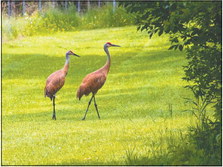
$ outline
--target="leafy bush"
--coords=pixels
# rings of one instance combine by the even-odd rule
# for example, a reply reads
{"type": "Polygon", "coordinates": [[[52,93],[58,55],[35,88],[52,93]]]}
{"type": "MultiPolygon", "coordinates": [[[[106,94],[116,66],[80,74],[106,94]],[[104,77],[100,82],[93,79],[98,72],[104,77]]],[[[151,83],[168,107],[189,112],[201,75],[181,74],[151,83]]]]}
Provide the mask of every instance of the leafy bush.
{"type": "MultiPolygon", "coordinates": [[[[126,161],[125,161],[127,165],[194,165],[217,164],[215,163],[209,163],[207,159],[205,158],[205,154],[204,150],[198,149],[197,149],[195,144],[191,142],[192,138],[188,135],[184,135],[183,136],[181,132],[178,133],[174,132],[175,134],[170,133],[168,137],[163,138],[165,144],[159,144],[154,151],[154,148],[148,150],[148,153],[145,155],[140,155],[134,150],[136,149],[128,150],[126,152],[126,161]]],[[[157,142],[162,141],[162,138],[161,140],[157,140],[157,142]]]]}
{"type": "MultiPolygon", "coordinates": [[[[218,133],[221,126],[220,124],[215,124],[214,129],[212,125],[204,129],[192,127],[191,126],[189,134],[184,135],[175,132],[174,135],[170,133],[169,137],[165,138],[165,145],[160,143],[155,152],[154,149],[148,150],[148,153],[145,155],[140,155],[136,153],[136,148],[130,150],[130,149],[126,151],[126,158],[125,163],[128,165],[221,165],[221,137],[218,133]]],[[[162,141],[161,139],[157,141],[162,141]]]]}
{"type": "Polygon", "coordinates": [[[221,134],[221,128],[222,126],[220,122],[210,122],[202,125],[206,125],[202,127],[200,126],[195,127],[197,128],[191,128],[190,131],[190,138],[192,143],[195,144],[197,150],[203,150],[204,155],[205,159],[204,160],[204,164],[209,165],[221,165],[221,158],[222,160],[221,153],[222,144],[221,141],[222,141],[221,134]]]}
{"type": "Polygon", "coordinates": [[[220,164],[221,156],[221,148],[219,143],[216,147],[216,138],[222,134],[220,126],[222,121],[222,42],[222,37],[221,39],[222,31],[222,11],[221,13],[222,3],[217,1],[209,2],[172,2],[164,1],[166,2],[135,3],[127,2],[123,2],[129,11],[136,14],[136,22],[138,25],[138,30],[144,31],[144,30],[148,32],[150,39],[156,32],[159,36],[165,33],[170,35],[169,39],[172,45],[168,49],[178,49],[182,51],[186,47],[186,59],[188,60],[188,64],[184,66],[185,76],[183,79],[188,82],[187,88],[193,93],[194,97],[193,99],[187,97],[187,101],[193,105],[193,109],[191,110],[198,120],[198,124],[197,128],[191,131],[191,139],[197,146],[196,148],[204,153],[205,157],[204,162],[210,165],[209,161],[215,164],[220,164]],[[212,114],[207,115],[207,107],[212,107],[212,114]],[[207,144],[208,148],[204,148],[207,144]]]}
{"type": "Polygon", "coordinates": [[[39,16],[42,20],[43,28],[42,27],[42,32],[46,33],[47,30],[50,30],[54,32],[57,31],[70,31],[75,29],[76,26],[77,28],[80,22],[80,19],[76,12],[74,12],[75,10],[75,6],[71,6],[67,11],[63,11],[59,9],[54,9],[52,8],[43,13],[39,16]]]}

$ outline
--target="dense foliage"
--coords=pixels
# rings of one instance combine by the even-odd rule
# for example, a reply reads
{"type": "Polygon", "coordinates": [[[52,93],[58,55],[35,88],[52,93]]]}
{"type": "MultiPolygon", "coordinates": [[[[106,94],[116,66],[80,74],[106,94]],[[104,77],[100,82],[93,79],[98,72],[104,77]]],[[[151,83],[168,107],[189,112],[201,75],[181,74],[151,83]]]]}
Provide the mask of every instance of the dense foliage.
{"type": "Polygon", "coordinates": [[[150,38],[155,34],[161,35],[167,32],[170,36],[170,40],[172,44],[169,49],[178,49],[182,51],[185,47],[186,53],[186,57],[189,63],[184,67],[185,75],[184,80],[188,81],[186,88],[188,88],[194,93],[194,99],[187,99],[187,102],[191,102],[194,106],[191,111],[198,119],[199,123],[196,129],[192,130],[193,138],[198,146],[203,145],[202,149],[204,149],[208,156],[217,154],[215,164],[220,164],[221,158],[221,150],[216,148],[221,148],[221,142],[218,142],[221,135],[221,125],[222,119],[221,115],[222,101],[222,54],[221,47],[222,49],[222,15],[221,11],[222,7],[222,3],[217,1],[203,2],[172,2],[164,1],[166,2],[134,3],[126,2],[124,4],[130,12],[135,13],[138,26],[138,30],[144,30],[148,32],[150,38]],[[214,107],[214,115],[207,114],[208,110],[208,106],[214,107]],[[204,147],[208,143],[213,146],[208,147],[204,147]]]}

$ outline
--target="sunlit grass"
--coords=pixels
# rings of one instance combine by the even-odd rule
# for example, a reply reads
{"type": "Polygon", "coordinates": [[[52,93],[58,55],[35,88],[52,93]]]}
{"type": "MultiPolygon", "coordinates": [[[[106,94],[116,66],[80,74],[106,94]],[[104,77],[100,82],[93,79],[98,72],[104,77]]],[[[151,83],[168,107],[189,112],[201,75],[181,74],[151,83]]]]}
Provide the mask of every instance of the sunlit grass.
{"type": "MultiPolygon", "coordinates": [[[[2,87],[3,143],[3,165],[10,165],[94,165],[122,165],[129,164],[128,156],[132,149],[137,156],[150,157],[163,154],[169,151],[170,142],[181,143],[181,133],[184,137],[188,127],[194,125],[195,121],[191,114],[183,112],[187,107],[184,102],[184,98],[192,95],[182,87],[186,84],[182,79],[183,75],[182,67],[186,62],[183,51],[168,51],[169,44],[167,36],[150,39],[146,33],[137,32],[135,27],[118,28],[59,33],[48,36],[36,36],[18,39],[3,44],[2,69],[2,87]],[[100,114],[102,120],[98,120],[96,112],[92,104],[85,121],[81,121],[90,97],[83,97],[80,102],[76,98],[76,91],[84,76],[104,65],[106,58],[103,48],[103,44],[108,41],[122,46],[121,48],[109,48],[112,56],[112,65],[106,83],[96,96],[100,114]],[[52,112],[52,104],[48,98],[44,98],[43,91],[48,75],[63,67],[65,60],[65,52],[70,49],[81,56],[80,58],[72,57],[69,71],[64,87],[58,92],[56,100],[57,121],[51,120],[52,112]],[[172,118],[168,106],[172,104],[173,112],[172,118]]],[[[160,160],[161,165],[164,161],[160,160]]],[[[146,164],[154,165],[147,162],[146,164]]]]}
{"type": "Polygon", "coordinates": [[[153,121],[150,119],[123,119],[95,120],[95,119],[84,122],[76,119],[62,120],[55,122],[48,120],[40,121],[36,118],[30,116],[29,121],[10,122],[11,128],[7,130],[7,137],[3,138],[8,141],[3,150],[3,158],[5,164],[27,164],[31,165],[56,164],[72,165],[89,164],[111,164],[112,162],[115,164],[125,164],[126,154],[126,150],[136,149],[138,155],[146,156],[149,150],[155,150],[159,147],[162,147],[163,151],[167,151],[167,143],[166,138],[176,134],[177,138],[181,131],[184,132],[191,121],[191,120],[187,118],[183,120],[178,118],[169,120],[157,119],[153,121]],[[175,127],[177,123],[179,127],[175,127]]]}

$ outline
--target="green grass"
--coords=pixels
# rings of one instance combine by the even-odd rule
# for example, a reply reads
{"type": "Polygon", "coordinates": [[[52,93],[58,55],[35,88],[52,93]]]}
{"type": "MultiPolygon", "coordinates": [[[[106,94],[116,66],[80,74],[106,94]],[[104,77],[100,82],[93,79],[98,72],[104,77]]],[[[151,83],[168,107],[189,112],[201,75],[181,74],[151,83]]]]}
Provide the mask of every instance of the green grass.
{"type": "Polygon", "coordinates": [[[167,36],[150,39],[146,33],[137,32],[135,27],[126,27],[122,28],[115,28],[58,33],[53,35],[26,37],[3,43],[2,72],[2,165],[118,165],[141,164],[147,165],[162,164],[172,164],[177,165],[190,164],[187,159],[171,161],[172,155],[168,154],[176,145],[180,145],[185,137],[189,126],[193,126],[195,121],[192,115],[183,111],[189,107],[185,105],[183,97],[191,97],[190,93],[182,87],[186,84],[182,79],[183,75],[182,66],[186,64],[184,52],[176,51],[168,51],[169,44],[167,36]],[[104,65],[106,58],[103,48],[103,44],[109,41],[123,47],[119,48],[110,48],[112,64],[106,83],[96,96],[101,119],[99,121],[93,105],[89,108],[89,112],[85,121],[80,120],[83,116],[90,97],[83,97],[80,102],[76,98],[76,92],[84,76],[104,65]],[[64,87],[58,93],[56,99],[56,107],[57,121],[52,120],[52,104],[49,98],[44,98],[43,91],[46,79],[51,73],[63,67],[65,60],[65,52],[70,49],[81,56],[80,58],[72,57],[69,70],[64,87]],[[173,117],[171,117],[168,107],[171,103],[173,108],[173,117]],[[140,157],[148,157],[145,159],[140,159],[140,157]]]}

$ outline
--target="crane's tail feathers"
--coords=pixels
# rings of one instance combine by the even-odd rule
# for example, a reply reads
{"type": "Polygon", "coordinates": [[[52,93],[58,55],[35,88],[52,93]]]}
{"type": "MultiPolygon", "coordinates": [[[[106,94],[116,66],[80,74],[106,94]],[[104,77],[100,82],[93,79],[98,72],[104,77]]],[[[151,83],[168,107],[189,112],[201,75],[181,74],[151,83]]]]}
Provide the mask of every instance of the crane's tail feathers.
{"type": "Polygon", "coordinates": [[[83,89],[81,85],[79,89],[78,89],[76,97],[80,100],[81,100],[81,98],[83,95],[83,89]]]}
{"type": "Polygon", "coordinates": [[[53,97],[48,91],[46,87],[44,89],[44,97],[46,97],[46,96],[50,98],[52,102],[53,97]]]}

